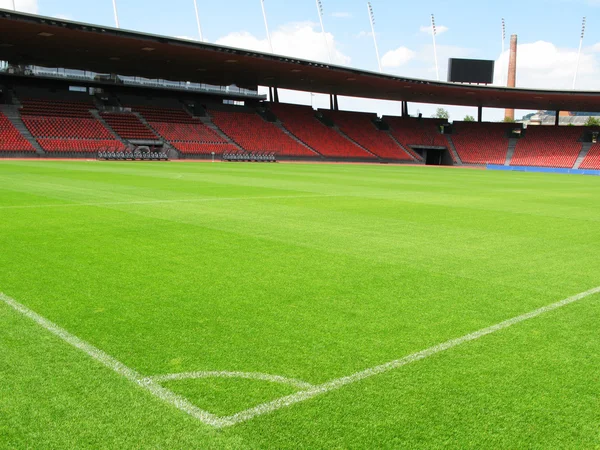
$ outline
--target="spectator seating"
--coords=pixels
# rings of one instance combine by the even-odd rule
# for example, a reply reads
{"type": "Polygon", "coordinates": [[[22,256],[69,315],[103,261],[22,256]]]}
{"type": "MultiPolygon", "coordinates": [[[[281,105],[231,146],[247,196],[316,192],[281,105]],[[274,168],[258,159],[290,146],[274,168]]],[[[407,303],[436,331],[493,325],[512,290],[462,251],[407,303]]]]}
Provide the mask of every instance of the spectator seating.
{"type": "Polygon", "coordinates": [[[217,126],[236,143],[249,152],[275,152],[278,157],[314,157],[318,155],[304,146],[285,133],[273,123],[268,122],[257,114],[252,112],[240,112],[218,111],[210,111],[213,122],[217,126]]]}
{"type": "Polygon", "coordinates": [[[38,142],[44,151],[51,153],[94,153],[101,150],[112,149],[116,151],[121,151],[125,150],[125,145],[120,141],[114,139],[110,140],[73,139],[38,139],[38,142]]]}
{"type": "Polygon", "coordinates": [[[320,122],[315,116],[315,111],[309,106],[305,106],[285,104],[272,104],[271,109],[282,123],[286,129],[306,144],[324,156],[334,158],[374,159],[373,155],[369,154],[333,129],[320,122]]]}
{"type": "Polygon", "coordinates": [[[216,144],[193,142],[171,142],[171,144],[175,149],[184,154],[197,155],[209,155],[213,152],[217,155],[223,155],[224,153],[240,151],[237,147],[231,144],[225,143],[216,144]]]}
{"type": "Polygon", "coordinates": [[[440,133],[439,126],[446,121],[438,119],[421,119],[386,116],[382,119],[390,126],[390,130],[393,136],[405,147],[419,146],[440,147],[448,148],[448,143],[444,135],[440,133]]]}
{"type": "Polygon", "coordinates": [[[354,112],[330,111],[321,111],[324,115],[332,119],[342,132],[359,144],[382,159],[405,161],[413,161],[413,158],[408,154],[386,133],[377,129],[373,121],[377,116],[373,114],[354,112]]]}
{"type": "Polygon", "coordinates": [[[91,118],[90,110],[96,108],[90,98],[83,101],[71,101],[51,100],[31,98],[20,99],[22,105],[21,112],[21,116],[32,116],[45,117],[54,116],[72,118],[91,118]]]}
{"type": "Polygon", "coordinates": [[[458,122],[454,121],[453,127],[452,139],[458,154],[463,162],[467,164],[497,164],[502,165],[505,163],[508,150],[509,140],[509,132],[518,126],[514,124],[494,123],[458,122]]]}
{"type": "Polygon", "coordinates": [[[581,169],[585,169],[600,170],[600,143],[598,144],[594,144],[590,149],[584,160],[579,168],[581,169]]]}
{"type": "Polygon", "coordinates": [[[89,116],[89,118],[63,117],[59,117],[51,115],[42,117],[25,115],[22,120],[35,138],[62,138],[85,139],[114,139],[114,137],[99,121],[89,116]]]}
{"type": "Polygon", "coordinates": [[[10,120],[0,112],[0,152],[35,152],[34,148],[28,140],[20,134],[20,133],[14,126],[10,120]]]}
{"type": "Polygon", "coordinates": [[[580,127],[531,126],[526,129],[524,136],[520,138],[517,144],[514,155],[511,161],[511,165],[516,166],[532,166],[562,168],[571,168],[573,167],[582,148],[582,143],[578,141],[584,130],[580,127]]]}
{"type": "Polygon", "coordinates": [[[114,131],[121,137],[128,140],[151,141],[155,141],[159,140],[158,136],[143,123],[140,120],[135,114],[129,113],[108,113],[106,112],[101,114],[103,118],[114,131]]]}

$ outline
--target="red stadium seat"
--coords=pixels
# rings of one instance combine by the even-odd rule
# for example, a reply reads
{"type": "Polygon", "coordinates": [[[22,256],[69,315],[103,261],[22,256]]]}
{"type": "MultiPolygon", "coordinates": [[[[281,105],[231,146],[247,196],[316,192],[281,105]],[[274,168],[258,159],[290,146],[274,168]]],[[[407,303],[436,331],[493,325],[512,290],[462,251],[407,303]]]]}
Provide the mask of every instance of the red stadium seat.
{"type": "Polygon", "coordinates": [[[453,122],[453,130],[452,139],[458,154],[463,162],[467,164],[495,164],[502,165],[505,163],[508,150],[509,138],[509,132],[517,126],[513,124],[497,123],[453,122]]]}
{"type": "MultiPolygon", "coordinates": [[[[390,127],[390,132],[399,143],[410,152],[413,146],[432,147],[439,147],[448,148],[448,143],[444,135],[440,133],[439,126],[446,121],[437,119],[422,119],[385,116],[383,119],[390,127]]],[[[419,158],[417,154],[413,152],[413,155],[419,158]]]]}
{"type": "Polygon", "coordinates": [[[35,152],[34,148],[28,140],[23,136],[20,133],[14,126],[10,120],[0,112],[0,152],[35,152]]]}
{"type": "Polygon", "coordinates": [[[129,140],[152,141],[159,140],[158,136],[143,123],[140,120],[137,116],[131,113],[101,113],[102,117],[111,128],[122,138],[129,140]]]}
{"type": "Polygon", "coordinates": [[[590,149],[584,160],[579,168],[582,169],[600,170],[600,144],[594,144],[590,149]]]}
{"type": "Polygon", "coordinates": [[[359,144],[374,154],[383,159],[403,161],[413,161],[413,158],[408,154],[386,133],[377,129],[373,121],[377,116],[374,114],[351,112],[333,111],[321,111],[324,115],[332,119],[342,132],[359,144]]]}
{"type": "Polygon", "coordinates": [[[373,155],[368,153],[341,135],[333,129],[320,122],[315,116],[315,111],[309,106],[292,105],[282,104],[274,104],[270,107],[286,128],[299,139],[324,156],[333,158],[352,159],[374,159],[373,155]]]}
{"type": "Polygon", "coordinates": [[[532,166],[562,168],[573,168],[582,147],[582,143],[578,141],[585,129],[578,127],[533,126],[529,126],[525,132],[524,137],[520,138],[517,144],[514,155],[511,161],[511,166],[532,166]]]}

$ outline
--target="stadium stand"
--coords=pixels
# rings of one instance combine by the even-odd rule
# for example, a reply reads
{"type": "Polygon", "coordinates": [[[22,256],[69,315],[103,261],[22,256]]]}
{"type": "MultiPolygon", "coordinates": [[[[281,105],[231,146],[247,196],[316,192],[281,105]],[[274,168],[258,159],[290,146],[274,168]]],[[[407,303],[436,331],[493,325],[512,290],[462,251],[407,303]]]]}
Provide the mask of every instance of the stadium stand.
{"type": "Polygon", "coordinates": [[[317,157],[318,155],[301,144],[285,133],[274,124],[265,120],[256,113],[243,111],[244,112],[218,111],[212,110],[210,112],[214,124],[235,142],[245,150],[252,152],[275,152],[278,157],[317,157]]]}
{"type": "Polygon", "coordinates": [[[413,161],[413,158],[408,154],[386,133],[378,130],[373,121],[378,117],[374,114],[356,112],[334,111],[320,111],[327,117],[333,120],[344,134],[379,157],[386,160],[413,161]]]}
{"type": "Polygon", "coordinates": [[[36,139],[44,151],[51,153],[94,153],[102,150],[111,149],[115,151],[122,151],[125,149],[125,145],[121,141],[115,140],[101,140],[79,139],[36,139]]]}
{"type": "Polygon", "coordinates": [[[519,139],[511,163],[512,166],[531,166],[561,168],[571,168],[573,167],[582,148],[582,143],[578,141],[582,135],[584,131],[581,127],[530,126],[526,130],[523,137],[519,139]]]}
{"type": "Polygon", "coordinates": [[[600,170],[600,144],[594,144],[590,149],[588,153],[579,168],[582,169],[600,170]]]}
{"type": "Polygon", "coordinates": [[[35,152],[35,150],[29,141],[23,137],[6,116],[0,112],[0,152],[35,152]]]}
{"type": "Polygon", "coordinates": [[[313,149],[324,156],[337,159],[374,159],[373,155],[369,154],[333,129],[320,122],[315,116],[315,111],[309,106],[305,106],[285,104],[272,104],[271,109],[282,123],[285,128],[300,140],[313,149]]]}
{"type": "Polygon", "coordinates": [[[453,128],[452,139],[455,147],[463,163],[470,164],[504,164],[507,156],[509,140],[509,132],[518,126],[513,124],[497,123],[453,122],[453,128]]]}
{"type": "Polygon", "coordinates": [[[406,118],[400,117],[386,116],[382,119],[390,126],[390,130],[393,136],[406,148],[411,148],[414,146],[426,146],[447,148],[448,144],[447,139],[439,132],[438,126],[447,121],[435,119],[428,119],[406,118]]]}
{"type": "Polygon", "coordinates": [[[163,138],[174,148],[183,154],[200,155],[209,155],[213,152],[218,155],[238,149],[229,143],[213,130],[205,125],[201,120],[193,117],[181,107],[131,106],[132,109],[142,115],[155,132],[163,138]]]}
{"type": "Polygon", "coordinates": [[[140,120],[134,113],[120,113],[104,112],[100,114],[106,122],[121,138],[129,140],[146,141],[155,141],[159,140],[158,136],[144,124],[140,120]]]}

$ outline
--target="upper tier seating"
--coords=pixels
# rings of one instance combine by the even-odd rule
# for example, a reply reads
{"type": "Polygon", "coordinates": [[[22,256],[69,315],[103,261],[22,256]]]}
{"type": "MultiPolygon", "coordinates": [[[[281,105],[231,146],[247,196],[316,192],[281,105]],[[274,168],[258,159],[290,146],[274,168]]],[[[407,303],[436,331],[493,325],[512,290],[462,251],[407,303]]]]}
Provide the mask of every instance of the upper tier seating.
{"type": "Polygon", "coordinates": [[[600,170],[600,143],[593,145],[590,149],[584,160],[579,168],[581,169],[585,169],[600,170]]]}
{"type": "Polygon", "coordinates": [[[228,136],[245,150],[252,152],[274,152],[279,156],[297,157],[301,156],[306,157],[313,157],[317,156],[316,154],[286,134],[274,124],[266,121],[256,113],[241,112],[211,111],[211,115],[215,124],[228,136]]]}
{"type": "Polygon", "coordinates": [[[52,100],[29,98],[20,99],[22,105],[21,112],[21,116],[38,116],[42,117],[53,116],[75,118],[91,118],[90,110],[96,108],[90,98],[88,101],[68,101],[52,100]]]}
{"type": "Polygon", "coordinates": [[[35,152],[34,148],[28,140],[20,134],[20,133],[14,126],[10,120],[0,112],[0,152],[35,152]]]}
{"type": "Polygon", "coordinates": [[[508,135],[511,130],[519,126],[513,124],[497,123],[455,122],[454,121],[452,139],[457,152],[464,163],[469,164],[497,164],[502,165],[505,163],[508,150],[509,139],[508,135]]]}
{"type": "Polygon", "coordinates": [[[374,114],[351,112],[333,111],[321,111],[325,116],[331,118],[340,129],[345,134],[359,144],[378,156],[383,159],[412,161],[414,159],[408,154],[386,133],[377,129],[373,121],[377,116],[374,114]]]}
{"type": "Polygon", "coordinates": [[[122,138],[130,140],[153,141],[159,140],[158,136],[144,124],[139,119],[136,115],[129,113],[105,113],[107,112],[101,114],[103,118],[114,131],[122,138]]]}
{"type": "Polygon", "coordinates": [[[565,168],[572,168],[582,148],[582,143],[578,141],[584,130],[580,127],[531,126],[525,131],[524,137],[520,138],[517,144],[514,155],[511,161],[511,166],[531,166],[565,168]]]}
{"type": "Polygon", "coordinates": [[[315,116],[315,112],[310,106],[306,106],[283,104],[272,104],[271,109],[286,128],[299,139],[324,156],[336,158],[374,159],[373,155],[368,153],[341,135],[336,131],[320,122],[315,116]]]}

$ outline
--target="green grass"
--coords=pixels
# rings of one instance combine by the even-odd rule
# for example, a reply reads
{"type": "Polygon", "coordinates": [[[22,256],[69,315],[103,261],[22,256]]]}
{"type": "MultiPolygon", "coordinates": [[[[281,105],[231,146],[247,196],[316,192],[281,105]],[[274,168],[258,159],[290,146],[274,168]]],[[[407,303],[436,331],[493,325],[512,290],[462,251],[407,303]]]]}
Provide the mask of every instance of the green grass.
{"type": "MultiPolygon", "coordinates": [[[[274,374],[318,384],[393,360],[549,304],[600,285],[600,178],[590,177],[388,166],[47,162],[0,161],[0,291],[147,376],[200,371],[235,371],[274,374]]],[[[525,448],[600,448],[600,294],[532,320],[415,363],[228,428],[216,431],[157,399],[0,302],[0,448],[525,448]]],[[[229,415],[298,391],[295,387],[262,381],[227,378],[167,382],[163,385],[216,415],[229,415]]]]}

